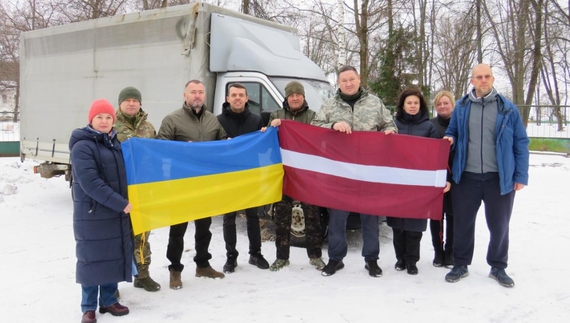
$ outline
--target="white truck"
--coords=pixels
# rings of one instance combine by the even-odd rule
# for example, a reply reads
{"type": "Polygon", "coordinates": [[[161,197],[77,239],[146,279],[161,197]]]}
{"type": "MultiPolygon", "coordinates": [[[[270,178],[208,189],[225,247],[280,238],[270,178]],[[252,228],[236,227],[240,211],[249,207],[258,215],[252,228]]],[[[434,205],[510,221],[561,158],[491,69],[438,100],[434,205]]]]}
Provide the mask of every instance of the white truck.
{"type": "Polygon", "coordinates": [[[21,159],[29,158],[43,162],[35,170],[46,178],[61,175],[70,176],[70,158],[68,143],[72,130],[86,125],[89,106],[94,99],[105,98],[117,106],[118,93],[125,87],[134,86],[142,92],[142,107],[149,115],[149,121],[158,129],[162,118],[182,105],[184,86],[191,79],[201,80],[207,87],[207,108],[215,114],[220,114],[229,83],[240,82],[247,86],[250,109],[268,119],[268,114],[282,106],[285,85],[292,80],[300,81],[305,87],[307,101],[312,109],[318,110],[323,99],[331,95],[332,88],[322,70],[301,52],[296,29],[205,3],[191,4],[97,19],[22,33],[20,57],[21,105],[21,159]]]}

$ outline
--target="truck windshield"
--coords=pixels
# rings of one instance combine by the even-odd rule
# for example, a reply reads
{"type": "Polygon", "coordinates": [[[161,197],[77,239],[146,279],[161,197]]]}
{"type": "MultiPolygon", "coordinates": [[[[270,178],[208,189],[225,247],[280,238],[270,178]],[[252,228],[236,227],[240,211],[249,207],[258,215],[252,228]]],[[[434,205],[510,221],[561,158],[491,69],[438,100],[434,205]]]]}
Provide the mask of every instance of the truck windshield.
{"type": "Polygon", "coordinates": [[[294,81],[298,81],[303,84],[305,91],[305,98],[310,108],[315,111],[319,110],[324,100],[330,97],[334,94],[334,90],[332,86],[327,82],[313,80],[271,77],[270,80],[274,83],[276,87],[285,98],[285,87],[289,82],[294,81]]]}

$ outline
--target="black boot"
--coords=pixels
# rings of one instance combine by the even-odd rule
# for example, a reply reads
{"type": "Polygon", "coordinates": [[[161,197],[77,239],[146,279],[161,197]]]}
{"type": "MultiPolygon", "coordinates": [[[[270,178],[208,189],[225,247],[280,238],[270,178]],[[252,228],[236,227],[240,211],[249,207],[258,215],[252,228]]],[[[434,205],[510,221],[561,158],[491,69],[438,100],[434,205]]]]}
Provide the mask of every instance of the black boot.
{"type": "Polygon", "coordinates": [[[407,264],[407,273],[410,275],[417,275],[418,273],[418,269],[416,265],[417,264],[407,264]]]}
{"type": "Polygon", "coordinates": [[[454,263],[453,256],[453,254],[451,250],[447,250],[444,252],[443,259],[443,266],[447,268],[452,268],[454,263]]]}
{"type": "Polygon", "coordinates": [[[433,266],[438,267],[443,267],[444,265],[444,255],[442,251],[436,250],[433,262],[433,266]]]}
{"type": "Polygon", "coordinates": [[[232,273],[234,272],[236,267],[237,267],[237,258],[235,257],[230,257],[232,256],[228,257],[226,262],[223,267],[223,272],[226,273],[232,273]]]}

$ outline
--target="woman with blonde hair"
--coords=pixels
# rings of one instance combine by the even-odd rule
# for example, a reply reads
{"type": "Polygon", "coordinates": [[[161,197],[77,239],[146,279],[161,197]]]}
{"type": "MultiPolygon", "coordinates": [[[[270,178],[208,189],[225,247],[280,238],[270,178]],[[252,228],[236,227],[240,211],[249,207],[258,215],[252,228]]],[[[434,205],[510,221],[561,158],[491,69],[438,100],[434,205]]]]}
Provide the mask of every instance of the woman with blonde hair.
{"type": "MultiPolygon", "coordinates": [[[[442,267],[451,268],[453,265],[453,255],[452,251],[453,239],[453,216],[451,200],[451,194],[448,192],[444,194],[442,221],[430,220],[430,229],[435,256],[432,264],[436,267],[442,267]]],[[[452,93],[444,90],[436,94],[433,102],[437,115],[430,120],[436,128],[437,138],[443,138],[450,121],[455,104],[455,100],[452,93]]],[[[449,172],[453,159],[453,152],[450,152],[448,163],[449,164],[448,173],[448,181],[451,181],[451,173],[449,172]]]]}

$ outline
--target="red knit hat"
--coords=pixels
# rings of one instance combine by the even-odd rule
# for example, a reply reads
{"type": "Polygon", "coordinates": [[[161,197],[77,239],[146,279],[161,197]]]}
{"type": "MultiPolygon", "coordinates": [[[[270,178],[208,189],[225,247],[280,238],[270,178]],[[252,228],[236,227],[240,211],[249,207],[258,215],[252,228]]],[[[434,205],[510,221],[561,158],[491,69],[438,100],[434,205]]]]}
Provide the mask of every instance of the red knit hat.
{"type": "Polygon", "coordinates": [[[88,119],[90,125],[93,119],[97,114],[104,113],[110,114],[113,118],[113,123],[115,123],[115,111],[111,103],[108,101],[104,99],[100,99],[93,101],[93,102],[89,110],[88,119]]]}

